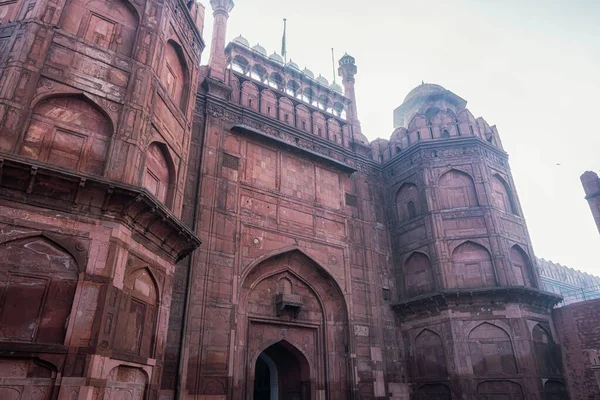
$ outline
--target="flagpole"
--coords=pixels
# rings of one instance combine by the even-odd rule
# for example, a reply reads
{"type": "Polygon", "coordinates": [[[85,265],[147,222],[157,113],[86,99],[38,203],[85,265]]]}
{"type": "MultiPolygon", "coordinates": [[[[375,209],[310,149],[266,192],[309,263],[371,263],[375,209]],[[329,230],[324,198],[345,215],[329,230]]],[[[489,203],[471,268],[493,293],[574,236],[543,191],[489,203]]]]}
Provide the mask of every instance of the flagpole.
{"type": "Polygon", "coordinates": [[[332,63],[333,79],[333,83],[336,83],[335,65],[335,63],[334,50],[335,49],[331,48],[332,58],[332,63]]]}
{"type": "Polygon", "coordinates": [[[284,59],[284,61],[287,65],[287,60],[286,41],[286,31],[287,19],[285,18],[283,19],[284,27],[282,41],[282,48],[281,52],[284,59]]]}

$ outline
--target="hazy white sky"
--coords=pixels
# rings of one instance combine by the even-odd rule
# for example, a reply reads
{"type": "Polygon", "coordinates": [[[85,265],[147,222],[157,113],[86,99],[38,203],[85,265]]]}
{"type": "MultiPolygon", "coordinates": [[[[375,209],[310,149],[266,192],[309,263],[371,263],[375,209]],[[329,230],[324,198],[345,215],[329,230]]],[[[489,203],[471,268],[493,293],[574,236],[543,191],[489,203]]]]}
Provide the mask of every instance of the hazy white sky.
{"type": "MultiPolygon", "coordinates": [[[[351,0],[237,0],[228,23],[228,41],[241,34],[253,45],[259,42],[270,53],[281,50],[282,18],[288,19],[287,40],[288,57],[302,68],[306,67],[332,81],[331,48],[335,49],[337,61],[345,51],[355,57],[358,68],[356,83],[358,113],[365,135],[371,140],[379,137],[388,139],[392,132],[392,112],[402,101],[408,92],[423,81],[440,84],[468,101],[468,107],[476,117],[482,116],[492,125],[497,125],[505,150],[510,154],[510,163],[536,255],[584,271],[600,275],[600,236],[594,224],[579,178],[585,170],[600,171],[600,122],[598,118],[600,99],[600,1],[596,0],[409,0],[388,0],[370,2],[351,0]]],[[[203,63],[207,63],[212,29],[212,11],[207,0],[201,0],[207,7],[204,36],[208,46],[203,56],[203,63]]]]}

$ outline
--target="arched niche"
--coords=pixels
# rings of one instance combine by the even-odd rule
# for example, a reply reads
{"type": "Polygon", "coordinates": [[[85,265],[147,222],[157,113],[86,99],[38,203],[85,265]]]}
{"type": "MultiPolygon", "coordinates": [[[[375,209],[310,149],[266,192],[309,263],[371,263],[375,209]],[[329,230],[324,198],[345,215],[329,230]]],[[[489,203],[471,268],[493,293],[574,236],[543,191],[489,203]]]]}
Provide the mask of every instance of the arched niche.
{"type": "Polygon", "coordinates": [[[142,180],[142,186],[148,190],[153,195],[162,203],[170,207],[172,200],[174,188],[174,177],[175,173],[174,166],[168,151],[164,144],[157,142],[153,142],[148,147],[146,151],[145,164],[142,180]]]}
{"type": "Polygon", "coordinates": [[[449,279],[450,287],[463,288],[473,288],[495,286],[496,280],[493,268],[491,257],[487,249],[476,243],[468,241],[456,247],[452,253],[452,259],[454,271],[454,276],[449,279]]]}
{"type": "Polygon", "coordinates": [[[306,106],[301,104],[296,107],[296,122],[297,128],[307,132],[311,132],[311,119],[310,112],[306,106]]]}
{"type": "Polygon", "coordinates": [[[438,184],[439,188],[441,205],[443,209],[452,209],[468,207],[474,207],[479,205],[473,179],[467,174],[461,171],[451,169],[442,175],[439,179],[438,184]]]}
{"type": "Polygon", "coordinates": [[[131,56],[135,41],[139,20],[138,13],[130,3],[124,0],[103,1],[99,0],[70,0],[65,10],[60,24],[61,28],[70,33],[76,35],[93,44],[116,52],[125,56],[131,56]]]}
{"type": "Polygon", "coordinates": [[[452,400],[450,388],[446,385],[442,384],[437,384],[425,384],[419,387],[417,391],[416,400],[452,400]]]}
{"type": "Polygon", "coordinates": [[[78,266],[71,254],[57,244],[42,236],[37,236],[8,242],[0,245],[0,340],[26,342],[64,344],[66,325],[71,311],[78,278],[78,266]]]}
{"type": "Polygon", "coordinates": [[[492,201],[494,206],[499,209],[507,213],[517,214],[512,197],[511,191],[509,186],[499,175],[495,174],[491,178],[492,197],[492,201]]]}
{"type": "Polygon", "coordinates": [[[53,96],[45,99],[37,103],[32,111],[29,124],[23,138],[19,154],[23,156],[65,168],[99,175],[103,175],[109,145],[113,131],[113,126],[109,117],[95,104],[83,96],[53,96]]]}
{"type": "Polygon", "coordinates": [[[115,351],[128,354],[138,355],[143,357],[152,358],[153,354],[157,315],[159,303],[159,288],[149,268],[137,268],[127,272],[124,281],[123,289],[124,293],[118,315],[114,346],[115,351]]]}
{"type": "Polygon", "coordinates": [[[295,122],[294,109],[295,109],[293,103],[289,99],[285,97],[281,97],[279,100],[279,119],[287,124],[294,126],[295,122]]]}
{"type": "Polygon", "coordinates": [[[109,389],[107,400],[119,400],[123,399],[132,400],[143,400],[145,397],[146,390],[148,383],[148,378],[146,372],[139,368],[125,365],[120,365],[120,366],[113,368],[108,375],[107,386],[109,389]]]}
{"type": "Polygon", "coordinates": [[[522,248],[517,245],[513,245],[510,251],[510,261],[512,269],[514,275],[516,280],[516,284],[522,286],[532,286],[530,277],[532,267],[529,258],[522,248]]]}
{"type": "Polygon", "coordinates": [[[469,335],[469,346],[472,366],[474,375],[478,377],[503,374],[516,374],[518,371],[513,347],[509,336],[507,332],[498,326],[486,322],[479,325],[472,330],[469,335]]]}
{"type": "Polygon", "coordinates": [[[446,379],[448,374],[446,364],[446,360],[442,341],[438,334],[428,329],[423,329],[415,339],[414,346],[417,377],[421,378],[438,379],[446,379]]]}
{"type": "Polygon", "coordinates": [[[480,383],[477,387],[477,391],[478,399],[488,399],[492,400],[499,399],[524,400],[524,398],[521,386],[517,383],[507,380],[491,380],[480,383]]]}
{"type": "Polygon", "coordinates": [[[165,50],[163,66],[161,76],[161,80],[167,92],[173,101],[180,109],[185,110],[187,103],[189,88],[189,72],[181,46],[173,40],[168,40],[165,46],[165,50]]]}
{"type": "Polygon", "coordinates": [[[335,119],[331,118],[330,117],[327,121],[328,131],[329,135],[329,139],[334,142],[341,145],[343,144],[343,139],[340,125],[339,124],[335,119]]]}
{"type": "Polygon", "coordinates": [[[408,296],[411,297],[430,292],[434,289],[432,269],[430,261],[428,256],[419,252],[415,252],[407,258],[404,264],[404,273],[405,289],[408,296]]]}
{"type": "Polygon", "coordinates": [[[558,349],[548,329],[537,323],[532,330],[532,337],[534,345],[535,355],[538,367],[541,374],[546,376],[560,374],[561,372],[561,366],[558,354],[558,349]]]}
{"type": "Polygon", "coordinates": [[[261,100],[260,105],[261,109],[260,112],[272,118],[277,118],[277,99],[274,93],[270,90],[265,89],[261,91],[261,100]]]}
{"type": "Polygon", "coordinates": [[[418,190],[417,186],[411,183],[404,183],[397,192],[395,196],[396,211],[399,222],[404,222],[413,219],[421,214],[418,190]]]}
{"type": "Polygon", "coordinates": [[[326,121],[325,117],[322,113],[314,111],[312,115],[313,115],[313,133],[318,136],[324,138],[326,138],[327,133],[326,128],[326,121]]]}
{"type": "Polygon", "coordinates": [[[256,111],[258,110],[259,100],[258,102],[259,96],[259,91],[256,85],[251,82],[247,81],[242,83],[241,92],[241,105],[247,107],[256,111]]]}

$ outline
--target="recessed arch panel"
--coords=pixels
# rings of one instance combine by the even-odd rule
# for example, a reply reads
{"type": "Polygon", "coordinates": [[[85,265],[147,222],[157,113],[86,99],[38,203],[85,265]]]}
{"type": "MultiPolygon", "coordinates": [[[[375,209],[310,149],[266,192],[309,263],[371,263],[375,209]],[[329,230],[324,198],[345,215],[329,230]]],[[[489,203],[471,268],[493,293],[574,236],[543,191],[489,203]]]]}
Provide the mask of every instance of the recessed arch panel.
{"type": "Polygon", "coordinates": [[[153,142],[148,147],[146,153],[145,166],[142,181],[142,186],[148,190],[153,195],[162,203],[169,207],[172,196],[175,172],[173,163],[165,145],[158,142],[153,142]]]}
{"type": "Polygon", "coordinates": [[[67,321],[71,313],[78,277],[78,266],[75,260],[65,249],[43,236],[36,236],[3,243],[0,248],[0,339],[11,341],[64,344],[67,321]]]}
{"type": "Polygon", "coordinates": [[[447,371],[446,360],[442,340],[438,334],[428,329],[423,329],[415,339],[415,356],[417,376],[421,378],[433,378],[444,379],[448,375],[447,371]]]}
{"type": "Polygon", "coordinates": [[[399,222],[404,222],[412,219],[421,214],[421,208],[419,200],[419,195],[417,186],[411,183],[404,183],[397,192],[395,196],[396,211],[399,222]]]}
{"type": "Polygon", "coordinates": [[[430,292],[434,289],[432,268],[429,258],[424,254],[416,251],[407,258],[404,264],[404,276],[406,293],[410,297],[430,292]]]}
{"type": "Polygon", "coordinates": [[[83,96],[66,95],[49,97],[37,103],[32,111],[28,128],[25,132],[19,153],[20,155],[64,168],[82,171],[98,175],[103,174],[109,146],[113,131],[112,121],[99,107],[83,96]]]}
{"type": "Polygon", "coordinates": [[[532,272],[532,267],[529,258],[522,248],[515,244],[510,251],[510,261],[512,269],[517,285],[527,286],[531,286],[531,281],[530,277],[532,272]]]}
{"type": "Polygon", "coordinates": [[[448,280],[452,287],[463,288],[473,288],[495,286],[496,281],[491,257],[487,249],[480,245],[471,241],[467,241],[455,248],[452,254],[452,259],[454,270],[454,274],[448,280]]]}
{"type": "Polygon", "coordinates": [[[441,176],[438,183],[440,194],[440,202],[443,209],[452,209],[468,207],[474,207],[479,205],[475,188],[474,182],[470,175],[458,170],[452,169],[441,176]]]}
{"type": "Polygon", "coordinates": [[[514,351],[510,337],[506,331],[499,327],[490,323],[486,322],[479,325],[472,330],[469,335],[469,346],[473,371],[475,376],[482,376],[504,374],[516,374],[518,371],[514,351]]]}
{"type": "Polygon", "coordinates": [[[132,56],[139,20],[137,10],[128,2],[124,0],[116,0],[109,2],[98,0],[73,0],[68,2],[61,21],[61,28],[70,33],[76,35],[93,44],[116,52],[122,55],[132,56]]]}

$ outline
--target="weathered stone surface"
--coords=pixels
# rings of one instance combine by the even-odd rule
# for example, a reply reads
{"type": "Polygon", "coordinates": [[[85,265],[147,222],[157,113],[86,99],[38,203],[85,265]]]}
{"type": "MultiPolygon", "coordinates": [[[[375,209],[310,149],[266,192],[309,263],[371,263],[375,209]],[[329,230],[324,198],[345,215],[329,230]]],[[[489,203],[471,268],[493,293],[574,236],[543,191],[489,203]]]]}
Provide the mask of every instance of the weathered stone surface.
{"type": "MultiPolygon", "coordinates": [[[[354,90],[357,67],[351,55],[342,56],[339,71],[345,89],[288,63],[239,37],[225,47],[227,20],[233,1],[211,0],[215,19],[210,66],[199,68],[203,7],[177,0],[40,1],[35,4],[22,0],[0,6],[0,397],[43,399],[364,399],[567,399],[556,344],[569,351],[567,330],[590,330],[578,321],[555,331],[550,311],[560,297],[541,291],[533,251],[497,129],[466,110],[466,101],[437,85],[417,86],[395,112],[396,128],[390,140],[367,141],[361,132],[354,90]]],[[[567,374],[570,386],[576,385],[575,377],[567,374]]]]}

